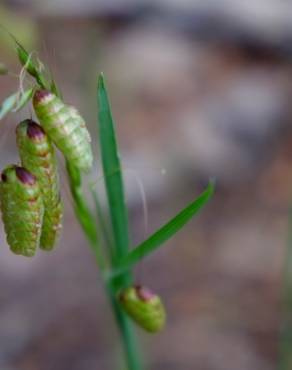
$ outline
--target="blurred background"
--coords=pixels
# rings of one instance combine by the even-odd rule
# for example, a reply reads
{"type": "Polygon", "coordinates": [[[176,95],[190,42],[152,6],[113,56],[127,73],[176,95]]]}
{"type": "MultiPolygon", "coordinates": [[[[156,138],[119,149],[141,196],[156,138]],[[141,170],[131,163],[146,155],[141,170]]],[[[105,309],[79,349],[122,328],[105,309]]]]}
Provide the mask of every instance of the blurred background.
{"type": "MultiPolygon", "coordinates": [[[[66,101],[76,106],[85,117],[93,138],[96,156],[98,157],[96,119],[96,76],[101,70],[105,73],[115,116],[125,172],[133,245],[138,243],[197,196],[207,184],[209,177],[217,177],[217,194],[201,214],[163,248],[136,268],[136,281],[157,290],[164,299],[168,310],[168,325],[162,334],[150,336],[139,331],[149,370],[195,369],[200,370],[275,370],[280,359],[279,336],[282,317],[281,312],[282,281],[288,233],[288,214],[292,193],[292,66],[292,5],[290,1],[264,0],[243,1],[237,0],[119,0],[53,0],[49,1],[23,0],[2,0],[0,6],[0,20],[28,49],[37,51],[43,61],[47,63],[61,88],[66,101]],[[142,182],[149,210],[146,228],[140,187],[142,182]]],[[[2,228],[0,256],[0,370],[105,370],[117,368],[119,343],[110,310],[105,299],[92,254],[74,218],[64,171],[61,164],[65,209],[64,232],[59,245],[53,253],[41,253],[29,260],[12,255],[8,250],[2,228]]],[[[31,114],[31,109],[24,109],[20,114],[7,116],[0,126],[1,168],[17,159],[14,132],[17,122],[31,114]]],[[[14,52],[4,36],[0,35],[0,58],[15,74],[1,77],[0,101],[17,89],[20,68],[14,52]]],[[[99,158],[94,170],[85,182],[96,181],[98,188],[101,181],[99,158]]]]}

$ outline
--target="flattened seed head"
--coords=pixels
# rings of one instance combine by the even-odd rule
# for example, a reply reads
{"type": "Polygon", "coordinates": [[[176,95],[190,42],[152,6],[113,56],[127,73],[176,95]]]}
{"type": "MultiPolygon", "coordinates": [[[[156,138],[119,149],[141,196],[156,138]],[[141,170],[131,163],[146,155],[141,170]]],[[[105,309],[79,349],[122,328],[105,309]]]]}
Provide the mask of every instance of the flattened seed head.
{"type": "Polygon", "coordinates": [[[36,183],[36,179],[35,176],[28,171],[24,168],[23,167],[15,166],[15,170],[17,178],[24,184],[27,185],[33,185],[36,183]]]}

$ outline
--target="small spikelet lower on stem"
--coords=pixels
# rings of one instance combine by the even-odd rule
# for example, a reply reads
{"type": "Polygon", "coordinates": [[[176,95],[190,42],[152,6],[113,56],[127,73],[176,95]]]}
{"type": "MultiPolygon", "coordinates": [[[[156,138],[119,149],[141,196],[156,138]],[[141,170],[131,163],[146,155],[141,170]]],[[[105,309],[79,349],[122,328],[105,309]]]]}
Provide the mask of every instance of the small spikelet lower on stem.
{"type": "Polygon", "coordinates": [[[166,317],[165,309],[163,304],[159,296],[146,287],[137,285],[137,286],[128,287],[119,294],[119,301],[122,306],[129,316],[140,326],[144,329],[149,332],[155,333],[161,331],[165,325],[166,317]]]}

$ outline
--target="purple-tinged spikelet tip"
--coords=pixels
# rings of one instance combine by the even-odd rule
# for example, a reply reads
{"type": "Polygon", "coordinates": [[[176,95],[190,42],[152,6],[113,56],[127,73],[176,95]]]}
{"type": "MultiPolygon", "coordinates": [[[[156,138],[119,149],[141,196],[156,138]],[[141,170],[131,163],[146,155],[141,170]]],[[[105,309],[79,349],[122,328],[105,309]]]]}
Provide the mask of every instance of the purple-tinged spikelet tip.
{"type": "Polygon", "coordinates": [[[45,133],[41,126],[32,120],[28,120],[27,125],[27,134],[29,138],[39,140],[37,139],[42,139],[45,137],[45,133]]]}
{"type": "Polygon", "coordinates": [[[25,169],[25,168],[17,166],[15,168],[16,175],[17,177],[23,184],[28,185],[34,185],[36,181],[36,180],[35,176],[25,169]]]}
{"type": "Polygon", "coordinates": [[[152,299],[156,296],[149,288],[142,286],[138,286],[140,285],[136,286],[135,285],[136,292],[138,297],[142,300],[146,302],[151,300],[152,299]]]}
{"type": "Polygon", "coordinates": [[[34,95],[33,100],[33,104],[37,104],[41,102],[44,99],[51,94],[48,90],[42,89],[38,90],[37,90],[34,95]]]}

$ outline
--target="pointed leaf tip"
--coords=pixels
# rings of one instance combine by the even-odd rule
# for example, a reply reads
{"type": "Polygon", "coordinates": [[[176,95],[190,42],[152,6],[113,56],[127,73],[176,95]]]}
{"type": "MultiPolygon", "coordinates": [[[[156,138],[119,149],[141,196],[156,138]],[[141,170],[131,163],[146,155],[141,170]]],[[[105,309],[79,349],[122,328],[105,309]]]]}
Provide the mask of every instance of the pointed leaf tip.
{"type": "Polygon", "coordinates": [[[98,82],[97,85],[99,93],[106,93],[106,90],[104,77],[103,73],[101,73],[98,78],[98,82]]]}
{"type": "Polygon", "coordinates": [[[115,259],[118,256],[125,256],[128,252],[129,239],[128,228],[128,212],[125,199],[123,178],[118,145],[116,136],[115,125],[113,119],[106,87],[104,82],[104,78],[101,72],[98,78],[98,117],[99,137],[101,152],[101,156],[108,202],[112,227],[114,243],[114,250],[113,255],[115,259]]]}
{"type": "Polygon", "coordinates": [[[203,207],[210,200],[214,193],[215,188],[214,184],[214,180],[208,182],[209,183],[206,189],[192,202],[167,223],[155,232],[147,239],[135,248],[130,251],[120,262],[117,267],[117,271],[123,271],[124,269],[128,269],[138,262],[143,258],[151,253],[160,247],[168,240],[173,236],[199,212],[203,207]]]}
{"type": "Polygon", "coordinates": [[[9,96],[5,99],[0,107],[0,120],[4,118],[9,112],[11,112],[17,101],[18,93],[15,93],[9,96]]]}
{"type": "Polygon", "coordinates": [[[104,75],[103,72],[101,72],[98,77],[98,88],[100,89],[104,89],[105,87],[104,79],[104,75]]]}
{"type": "Polygon", "coordinates": [[[215,188],[217,181],[216,177],[211,177],[209,180],[209,185],[211,185],[215,188]]]}
{"type": "Polygon", "coordinates": [[[210,178],[209,181],[208,185],[206,189],[203,193],[208,193],[210,198],[212,195],[213,197],[213,195],[215,191],[216,183],[216,179],[214,178],[210,178]]]}

